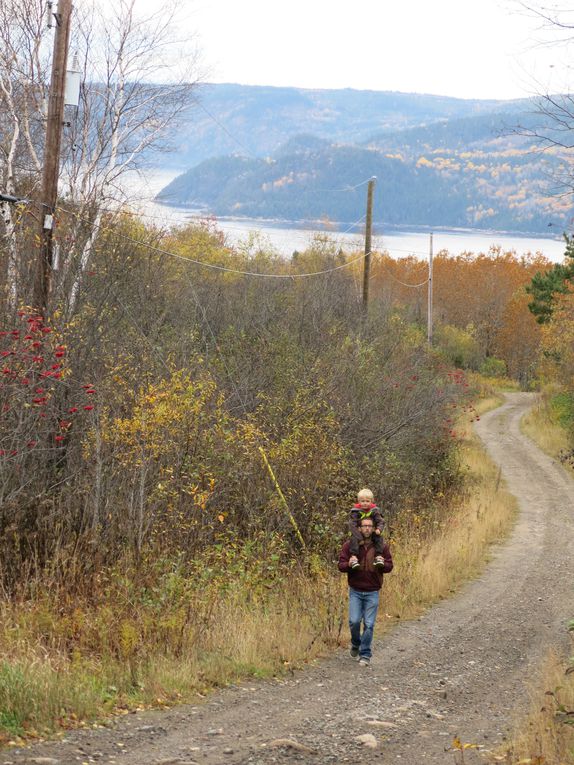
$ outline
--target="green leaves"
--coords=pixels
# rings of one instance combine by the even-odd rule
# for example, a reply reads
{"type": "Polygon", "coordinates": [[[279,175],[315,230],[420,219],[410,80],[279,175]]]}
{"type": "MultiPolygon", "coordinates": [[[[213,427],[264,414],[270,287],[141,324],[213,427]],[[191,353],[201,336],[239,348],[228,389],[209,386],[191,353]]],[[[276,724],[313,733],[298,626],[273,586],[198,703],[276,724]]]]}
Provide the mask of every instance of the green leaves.
{"type": "Polygon", "coordinates": [[[533,298],[528,307],[538,323],[544,324],[549,322],[553,314],[555,297],[560,294],[567,294],[569,290],[568,284],[574,276],[574,237],[564,234],[566,244],[565,257],[571,259],[564,264],[556,264],[546,272],[538,272],[532,279],[531,284],[526,287],[526,291],[533,298]]]}

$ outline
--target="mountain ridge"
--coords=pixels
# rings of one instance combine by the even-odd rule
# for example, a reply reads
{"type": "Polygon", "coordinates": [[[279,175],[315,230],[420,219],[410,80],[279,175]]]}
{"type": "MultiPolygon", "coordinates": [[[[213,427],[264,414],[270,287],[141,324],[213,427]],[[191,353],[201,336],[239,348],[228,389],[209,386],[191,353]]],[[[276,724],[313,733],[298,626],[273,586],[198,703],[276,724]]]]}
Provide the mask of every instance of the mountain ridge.
{"type": "Polygon", "coordinates": [[[565,158],[556,151],[537,156],[519,127],[532,124],[533,101],[467,100],[418,94],[352,90],[324,91],[229,84],[211,91],[226,113],[225,123],[216,118],[231,150],[216,154],[216,141],[207,142],[196,154],[203,157],[159,192],[156,199],[163,203],[203,208],[218,216],[257,218],[355,220],[364,213],[364,192],[353,188],[373,175],[379,178],[373,215],[380,223],[395,226],[442,226],[460,228],[483,228],[530,233],[546,231],[549,224],[565,227],[572,212],[571,204],[548,193],[547,178],[567,173],[565,158]]]}

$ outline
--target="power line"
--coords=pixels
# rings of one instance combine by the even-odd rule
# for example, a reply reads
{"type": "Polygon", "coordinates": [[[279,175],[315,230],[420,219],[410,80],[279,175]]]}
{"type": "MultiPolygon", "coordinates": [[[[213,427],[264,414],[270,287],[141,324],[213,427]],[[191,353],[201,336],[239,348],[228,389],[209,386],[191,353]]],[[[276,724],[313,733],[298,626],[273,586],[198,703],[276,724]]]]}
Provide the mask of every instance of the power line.
{"type": "MultiPolygon", "coordinates": [[[[115,214],[123,214],[153,220],[160,220],[167,224],[180,225],[180,221],[170,221],[168,216],[150,213],[145,213],[130,207],[124,207],[128,203],[120,202],[117,207],[99,207],[99,211],[115,214]]],[[[356,221],[348,225],[344,231],[332,231],[328,229],[308,228],[301,228],[301,226],[309,226],[317,221],[305,220],[285,220],[284,224],[298,224],[295,230],[306,231],[310,233],[326,233],[334,236],[346,234],[363,222],[364,215],[356,221]]],[[[225,229],[221,229],[225,234],[225,231],[234,231],[243,232],[247,230],[259,230],[257,226],[242,228],[235,226],[227,225],[225,218],[214,216],[207,214],[205,216],[192,214],[192,211],[185,215],[185,208],[178,208],[185,216],[185,221],[196,222],[212,221],[217,224],[225,224],[225,229]]],[[[271,225],[267,228],[288,229],[293,226],[277,226],[271,225]]],[[[153,201],[154,197],[142,198],[141,201],[153,201]]],[[[80,215],[61,207],[59,208],[77,216],[80,215]]],[[[257,223],[256,219],[245,218],[246,222],[250,221],[257,223]]],[[[240,222],[242,219],[230,218],[234,222],[240,222]]],[[[265,219],[260,223],[269,223],[265,219]]],[[[30,200],[20,200],[24,202],[30,200]]]]}
{"type": "Polygon", "coordinates": [[[158,253],[173,257],[177,259],[213,270],[240,275],[264,278],[279,278],[292,279],[302,277],[309,277],[327,274],[348,267],[364,258],[364,253],[352,260],[344,264],[320,271],[304,273],[282,274],[265,273],[245,271],[237,269],[233,269],[208,263],[180,255],[164,249],[156,247],[122,234],[119,234],[120,237],[145,248],[158,253]]]}
{"type": "MultiPolygon", "coordinates": [[[[262,227],[272,230],[292,230],[310,234],[325,234],[336,238],[350,233],[352,229],[357,227],[365,220],[365,214],[356,221],[349,225],[342,231],[316,228],[302,228],[301,226],[310,225],[314,221],[286,221],[284,226],[267,225],[262,227]],[[297,222],[297,227],[286,225],[297,222]]],[[[199,224],[212,222],[216,225],[223,226],[220,230],[224,234],[229,231],[247,234],[252,231],[262,231],[261,226],[248,226],[246,222],[260,223],[254,219],[247,219],[244,227],[229,225],[225,219],[208,215],[202,216],[189,213],[185,218],[185,222],[195,223],[199,224]]],[[[142,212],[138,210],[106,207],[99,209],[105,212],[135,216],[146,219],[162,221],[167,224],[180,225],[178,221],[172,222],[165,216],[142,212]]],[[[418,255],[425,258],[427,253],[411,249],[391,248],[383,244],[382,249],[389,254],[398,253],[404,253],[410,255],[418,255]]],[[[79,214],[65,208],[59,208],[79,218],[79,214]]],[[[384,239],[384,235],[375,234],[374,238],[379,240],[384,239]]],[[[270,223],[262,219],[261,224],[270,223]]],[[[241,222],[237,219],[230,219],[234,222],[241,222]]]]}
{"type": "MultiPolygon", "coordinates": [[[[233,273],[237,275],[250,276],[261,278],[268,278],[291,279],[323,275],[347,268],[363,259],[373,252],[364,253],[345,263],[331,268],[313,272],[285,274],[280,274],[253,272],[230,268],[193,259],[150,244],[119,233],[119,237],[152,251],[190,263],[221,272],[233,273]]],[[[380,253],[376,253],[379,257],[378,263],[389,276],[397,283],[408,288],[418,288],[428,283],[428,277],[422,282],[415,284],[411,284],[401,281],[390,271],[383,264],[380,253]]],[[[343,232],[336,232],[341,235],[345,234],[358,225],[365,219],[363,214],[358,220],[353,223],[343,232]]],[[[78,218],[86,220],[78,213],[60,206],[59,209],[73,215],[78,218]]],[[[411,254],[417,254],[417,252],[402,250],[411,254]]],[[[401,252],[397,248],[394,252],[401,252]]],[[[384,250],[390,254],[389,249],[384,250]]]]}
{"type": "Polygon", "coordinates": [[[415,284],[410,284],[402,281],[395,277],[393,273],[386,267],[382,261],[381,256],[379,256],[378,264],[385,272],[389,276],[396,282],[401,285],[410,288],[418,288],[428,283],[429,279],[428,277],[423,281],[419,283],[415,284]]]}
{"type": "Polygon", "coordinates": [[[257,159],[245,145],[225,127],[226,126],[206,108],[200,100],[197,102],[200,107],[221,129],[236,143],[253,159],[257,159]]]}
{"type": "MultiPolygon", "coordinates": [[[[281,274],[253,272],[230,268],[190,258],[150,244],[121,233],[116,233],[120,238],[147,249],[168,256],[212,270],[246,276],[266,278],[291,279],[323,275],[347,268],[365,258],[365,253],[343,264],[331,268],[313,272],[301,273],[281,274]]],[[[86,220],[83,216],[73,211],[60,206],[58,209],[73,215],[81,220],[86,220]]],[[[362,215],[360,219],[351,225],[355,227],[364,217],[362,215]]]]}
{"type": "MultiPolygon", "coordinates": [[[[163,216],[149,213],[144,213],[138,210],[128,209],[124,209],[120,206],[116,208],[106,207],[100,207],[100,211],[117,214],[123,214],[151,220],[159,220],[168,224],[171,222],[163,216]]],[[[344,236],[363,222],[365,217],[363,214],[358,220],[351,224],[344,231],[333,231],[322,229],[304,229],[298,228],[299,231],[308,231],[309,234],[326,234],[331,235],[335,238],[338,236],[344,236]]],[[[422,257],[426,257],[427,253],[412,249],[390,248],[383,244],[383,250],[389,254],[398,253],[404,253],[410,255],[418,255],[422,257]]],[[[10,195],[0,193],[0,202],[5,201],[9,203],[27,205],[31,204],[32,200],[22,197],[17,197],[10,195]]],[[[243,233],[260,230],[255,227],[246,228],[242,228],[235,226],[226,225],[221,230],[223,234],[229,231],[233,231],[243,233]]],[[[209,221],[211,217],[207,216],[203,217],[190,214],[186,219],[193,223],[198,222],[209,221]]],[[[84,220],[88,220],[78,213],[61,206],[57,208],[84,220]]],[[[214,218],[214,224],[226,223],[220,219],[214,218]]],[[[144,201],[150,201],[154,199],[150,197],[141,199],[144,201]]],[[[310,223],[310,221],[296,221],[301,224],[310,223]]],[[[251,275],[270,276],[265,274],[255,274],[251,275]]],[[[363,181],[360,185],[364,185],[369,181],[363,181]]],[[[383,239],[381,234],[378,238],[375,234],[376,238],[383,239]]],[[[298,274],[298,276],[303,276],[306,274],[298,274]]],[[[39,204],[46,206],[43,202],[39,204]]],[[[271,228],[282,228],[272,226],[271,228]]],[[[241,272],[248,274],[249,272],[241,272]]]]}

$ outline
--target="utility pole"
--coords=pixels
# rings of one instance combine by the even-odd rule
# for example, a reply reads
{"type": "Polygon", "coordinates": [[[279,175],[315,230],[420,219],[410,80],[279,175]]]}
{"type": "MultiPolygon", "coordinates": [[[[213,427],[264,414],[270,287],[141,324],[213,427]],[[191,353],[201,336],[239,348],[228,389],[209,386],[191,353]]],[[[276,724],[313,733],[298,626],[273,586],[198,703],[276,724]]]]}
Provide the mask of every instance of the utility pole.
{"type": "Polygon", "coordinates": [[[433,263],[433,235],[431,232],[430,237],[429,259],[428,272],[428,299],[427,322],[427,335],[428,345],[432,347],[433,339],[433,263]]]}
{"type": "Polygon", "coordinates": [[[72,4],[71,0],[58,0],[58,11],[54,14],[56,23],[46,130],[40,218],[40,250],[38,258],[34,288],[34,304],[43,316],[48,302],[53,260],[53,245],[54,215],[57,201],[60,155],[65,99],[65,83],[70,32],[72,4]]]}
{"type": "Polygon", "coordinates": [[[363,286],[362,302],[363,318],[366,319],[368,312],[369,286],[371,254],[372,218],[373,198],[374,186],[377,178],[374,175],[368,182],[365,236],[363,286]]]}

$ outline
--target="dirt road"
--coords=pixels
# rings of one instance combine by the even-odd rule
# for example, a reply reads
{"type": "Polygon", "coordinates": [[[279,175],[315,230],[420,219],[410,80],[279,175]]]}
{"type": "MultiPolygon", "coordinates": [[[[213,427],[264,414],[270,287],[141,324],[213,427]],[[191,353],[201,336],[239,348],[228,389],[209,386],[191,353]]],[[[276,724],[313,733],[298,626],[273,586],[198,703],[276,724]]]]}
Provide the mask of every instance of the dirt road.
{"type": "MultiPolygon", "coordinates": [[[[493,459],[500,465],[509,489],[519,499],[521,514],[511,539],[495,551],[483,575],[451,599],[431,609],[422,619],[404,624],[375,643],[371,668],[363,669],[343,651],[286,681],[250,683],[224,690],[199,707],[187,706],[164,712],[129,715],[113,728],[70,733],[65,743],[46,743],[25,751],[0,752],[0,764],[114,762],[118,765],[216,764],[331,763],[365,761],[432,765],[455,762],[452,753],[446,752],[455,734],[464,741],[494,747],[501,741],[514,714],[526,705],[525,683],[550,644],[566,640],[565,622],[574,615],[574,481],[519,431],[519,419],[533,401],[529,394],[510,394],[502,407],[482,417],[477,429],[493,459]],[[368,749],[355,738],[372,733],[377,748],[368,749]]],[[[469,749],[465,763],[485,762],[482,755],[469,749]]]]}

